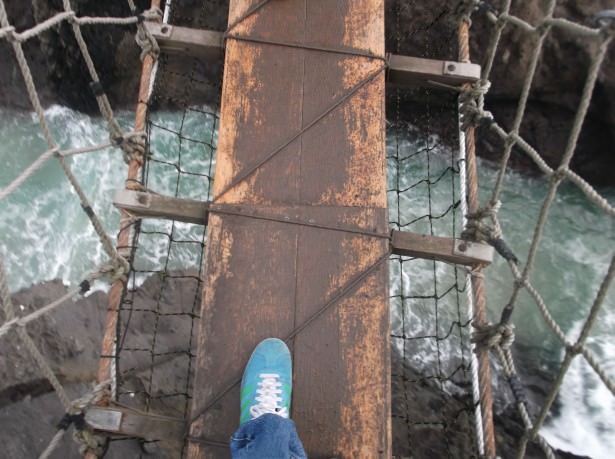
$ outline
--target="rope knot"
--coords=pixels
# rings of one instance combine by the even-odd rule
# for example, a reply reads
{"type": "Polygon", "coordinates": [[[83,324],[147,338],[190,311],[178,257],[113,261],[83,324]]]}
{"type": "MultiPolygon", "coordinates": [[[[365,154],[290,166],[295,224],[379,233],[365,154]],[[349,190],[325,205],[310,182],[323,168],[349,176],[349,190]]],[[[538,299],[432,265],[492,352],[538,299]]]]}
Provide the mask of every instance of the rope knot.
{"type": "Polygon", "coordinates": [[[83,429],[76,429],[73,433],[73,439],[79,446],[79,450],[80,454],[84,455],[89,452],[94,454],[97,457],[103,457],[107,446],[108,437],[96,433],[88,428],[83,429]]]}
{"type": "Polygon", "coordinates": [[[66,16],[66,19],[71,25],[75,24],[79,25],[79,20],[75,11],[71,10],[65,12],[66,16]]]}
{"type": "Polygon", "coordinates": [[[138,15],[139,21],[137,24],[137,33],[135,37],[136,42],[142,50],[140,57],[141,61],[143,61],[146,55],[150,54],[155,61],[160,53],[160,48],[155,38],[143,24],[143,20],[154,22],[160,22],[162,18],[163,14],[160,8],[151,8],[138,15]]]}
{"type": "Polygon", "coordinates": [[[483,266],[479,264],[473,267],[468,267],[467,270],[468,274],[472,277],[477,278],[484,279],[485,277],[484,273],[482,272],[483,266]]]}
{"type": "Polygon", "coordinates": [[[150,21],[157,22],[161,22],[163,17],[163,13],[161,9],[158,7],[153,7],[149,9],[144,11],[143,11],[142,15],[145,20],[150,21]]]}
{"type": "Polygon", "coordinates": [[[463,90],[459,98],[462,129],[465,130],[472,126],[478,126],[485,122],[493,122],[493,115],[489,112],[484,110],[484,97],[489,90],[491,85],[490,81],[484,79],[480,79],[466,89],[463,90]]]}
{"type": "Polygon", "coordinates": [[[567,176],[567,171],[568,171],[567,167],[563,166],[564,167],[560,167],[554,171],[553,172],[550,177],[550,179],[554,182],[560,182],[566,178],[567,176]]]}
{"type": "Polygon", "coordinates": [[[500,201],[491,202],[486,206],[477,210],[476,212],[467,214],[467,224],[461,235],[462,239],[480,242],[488,242],[502,237],[501,230],[498,225],[485,222],[488,219],[495,221],[501,205],[500,201]]]}
{"type": "Polygon", "coordinates": [[[0,28],[0,39],[5,38],[10,42],[17,41],[16,35],[15,34],[15,30],[14,26],[6,26],[8,27],[0,28]]]}
{"type": "Polygon", "coordinates": [[[469,241],[484,242],[489,244],[506,260],[510,262],[517,263],[518,259],[504,240],[501,228],[497,219],[497,215],[501,205],[500,201],[491,202],[486,206],[477,210],[477,211],[466,216],[467,220],[466,226],[462,232],[461,238],[469,241]],[[490,219],[491,223],[486,222],[485,219],[490,219]]]}
{"type": "Polygon", "coordinates": [[[66,413],[56,426],[58,432],[41,457],[47,457],[59,446],[59,442],[63,435],[71,425],[74,425],[73,439],[79,446],[80,453],[83,454],[90,452],[101,458],[104,455],[108,441],[107,437],[97,433],[87,425],[85,418],[85,412],[86,408],[101,401],[103,397],[110,397],[110,391],[109,382],[106,381],[94,386],[92,391],[82,397],[71,402],[66,413]]]}
{"type": "Polygon", "coordinates": [[[111,283],[120,280],[126,284],[127,279],[127,275],[130,270],[130,264],[123,256],[118,256],[106,264],[103,264],[100,268],[100,273],[111,283]]]}
{"type": "Polygon", "coordinates": [[[143,159],[145,155],[146,135],[143,131],[138,131],[119,135],[111,139],[113,143],[121,148],[123,152],[124,162],[129,163],[134,160],[138,162],[140,166],[143,165],[143,159]]]}
{"type": "Polygon", "coordinates": [[[468,21],[471,25],[471,17],[474,11],[478,10],[480,5],[481,1],[477,0],[464,0],[458,5],[456,13],[462,21],[468,21]]]}
{"type": "Polygon", "coordinates": [[[477,10],[481,12],[488,13],[492,13],[492,14],[497,16],[498,12],[496,8],[490,3],[486,1],[482,0],[478,1],[478,5],[477,10]]]}
{"type": "Polygon", "coordinates": [[[484,325],[473,322],[472,325],[475,329],[471,337],[471,342],[476,343],[477,349],[487,349],[487,350],[498,347],[504,350],[510,350],[515,338],[514,329],[515,329],[514,324],[493,324],[489,323],[484,325]]]}
{"type": "Polygon", "coordinates": [[[573,343],[566,343],[566,350],[570,355],[575,356],[583,352],[583,345],[579,343],[571,344],[573,343]]]}

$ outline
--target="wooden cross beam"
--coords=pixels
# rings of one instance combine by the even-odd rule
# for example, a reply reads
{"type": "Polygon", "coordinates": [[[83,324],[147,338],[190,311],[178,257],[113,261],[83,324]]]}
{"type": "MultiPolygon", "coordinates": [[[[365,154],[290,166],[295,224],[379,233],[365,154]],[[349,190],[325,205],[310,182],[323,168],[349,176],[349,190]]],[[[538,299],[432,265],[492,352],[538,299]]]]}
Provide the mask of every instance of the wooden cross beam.
{"type": "MultiPolygon", "coordinates": [[[[129,190],[121,190],[115,196],[114,205],[129,212],[138,218],[157,218],[206,225],[210,211],[220,213],[242,216],[264,220],[275,221],[341,231],[360,231],[350,226],[342,226],[321,215],[315,215],[315,208],[311,206],[271,207],[214,205],[204,202],[129,190]]],[[[493,258],[493,246],[459,239],[419,234],[402,231],[392,231],[391,238],[392,252],[398,255],[442,261],[461,265],[490,264],[493,258]]]]}
{"type": "MultiPolygon", "coordinates": [[[[388,69],[387,74],[387,82],[407,86],[418,86],[443,87],[442,85],[458,87],[466,83],[473,83],[480,79],[481,67],[477,64],[412,57],[392,54],[387,54],[388,69]]],[[[224,33],[215,31],[188,28],[150,22],[146,22],[146,27],[156,39],[162,52],[170,54],[181,54],[188,55],[206,60],[213,60],[222,59],[224,48],[224,33]]]]}

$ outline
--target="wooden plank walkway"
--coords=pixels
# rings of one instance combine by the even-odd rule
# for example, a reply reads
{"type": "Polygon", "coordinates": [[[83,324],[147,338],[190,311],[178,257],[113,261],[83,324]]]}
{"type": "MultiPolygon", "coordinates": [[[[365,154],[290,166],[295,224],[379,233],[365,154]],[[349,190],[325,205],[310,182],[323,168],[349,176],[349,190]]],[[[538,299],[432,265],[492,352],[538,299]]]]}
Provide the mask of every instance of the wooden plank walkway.
{"type": "Polygon", "coordinates": [[[214,196],[217,204],[238,204],[236,215],[210,210],[205,285],[201,315],[188,456],[192,458],[228,457],[228,439],[239,423],[239,378],[256,343],[269,336],[286,338],[295,359],[292,415],[310,458],[390,458],[390,361],[387,254],[389,247],[386,203],[384,104],[384,0],[272,0],[246,17],[242,17],[261,1],[231,0],[229,17],[230,35],[244,38],[227,40],[214,196]],[[275,218],[263,219],[246,216],[246,209],[255,208],[275,218]],[[341,225],[353,231],[334,231],[331,225],[341,225]],[[289,224],[298,217],[307,225],[289,224]]]}

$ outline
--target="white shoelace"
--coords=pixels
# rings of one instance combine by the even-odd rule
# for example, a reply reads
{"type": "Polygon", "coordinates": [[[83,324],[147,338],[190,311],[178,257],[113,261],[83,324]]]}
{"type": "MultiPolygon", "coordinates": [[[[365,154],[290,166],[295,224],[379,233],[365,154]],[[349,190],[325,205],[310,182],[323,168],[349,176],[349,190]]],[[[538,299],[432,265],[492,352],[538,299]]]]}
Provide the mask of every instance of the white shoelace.
{"type": "Polygon", "coordinates": [[[290,417],[286,408],[278,405],[282,400],[281,394],[282,392],[281,388],[282,384],[279,380],[279,374],[269,374],[265,373],[258,376],[262,379],[258,384],[258,388],[256,391],[257,396],[255,398],[258,403],[250,407],[250,412],[254,419],[264,414],[269,413],[278,415],[286,418],[290,417]]]}

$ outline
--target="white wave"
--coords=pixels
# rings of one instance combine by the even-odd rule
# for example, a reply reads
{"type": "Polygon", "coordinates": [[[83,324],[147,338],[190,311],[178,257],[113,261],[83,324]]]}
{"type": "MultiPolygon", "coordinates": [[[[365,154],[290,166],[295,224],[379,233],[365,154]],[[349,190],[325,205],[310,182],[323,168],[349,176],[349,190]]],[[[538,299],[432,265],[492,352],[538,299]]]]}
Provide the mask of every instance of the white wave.
{"type": "MultiPolygon", "coordinates": [[[[573,361],[565,377],[558,398],[560,409],[558,415],[550,418],[541,432],[550,444],[559,449],[581,455],[588,455],[594,459],[610,459],[615,449],[615,398],[582,356],[577,356],[573,361]]],[[[606,336],[593,337],[588,340],[588,345],[599,353],[610,376],[615,378],[615,344],[606,336]]],[[[570,339],[576,339],[582,327],[582,322],[578,322],[570,334],[570,339]]],[[[609,314],[611,323],[615,318],[613,314],[609,314]]]]}

